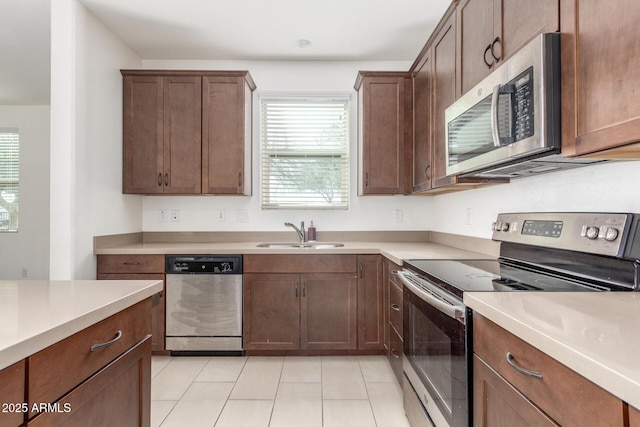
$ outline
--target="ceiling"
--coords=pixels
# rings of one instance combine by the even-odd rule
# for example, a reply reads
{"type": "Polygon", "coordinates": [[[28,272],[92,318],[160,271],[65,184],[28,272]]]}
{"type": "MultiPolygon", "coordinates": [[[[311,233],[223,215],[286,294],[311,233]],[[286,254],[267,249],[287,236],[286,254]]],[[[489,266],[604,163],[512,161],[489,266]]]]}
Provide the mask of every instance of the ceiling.
{"type": "MultiPolygon", "coordinates": [[[[425,43],[451,1],[447,0],[150,0],[78,0],[144,59],[257,60],[344,60],[367,61],[413,61],[425,43]],[[295,43],[301,39],[310,40],[311,46],[301,49],[295,43]]],[[[4,63],[0,70],[0,104],[29,104],[36,100],[49,99],[50,0],[0,0],[0,53],[4,63]]]]}

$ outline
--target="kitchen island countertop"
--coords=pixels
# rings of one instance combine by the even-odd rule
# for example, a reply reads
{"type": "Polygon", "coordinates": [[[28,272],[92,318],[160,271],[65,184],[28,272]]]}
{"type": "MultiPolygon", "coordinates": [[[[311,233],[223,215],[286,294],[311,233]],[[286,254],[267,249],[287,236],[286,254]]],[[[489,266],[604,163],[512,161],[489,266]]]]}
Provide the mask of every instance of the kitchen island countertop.
{"type": "Polygon", "coordinates": [[[640,408],[640,294],[633,292],[612,292],[608,293],[592,292],[546,292],[542,293],[528,292],[469,292],[464,294],[464,303],[478,313],[530,344],[634,407],[640,408]]]}
{"type": "Polygon", "coordinates": [[[1,280],[0,285],[0,370],[27,357],[155,294],[162,291],[162,281],[154,280],[125,280],[121,281],[105,280],[85,280],[63,281],[35,280],[1,280]]]}

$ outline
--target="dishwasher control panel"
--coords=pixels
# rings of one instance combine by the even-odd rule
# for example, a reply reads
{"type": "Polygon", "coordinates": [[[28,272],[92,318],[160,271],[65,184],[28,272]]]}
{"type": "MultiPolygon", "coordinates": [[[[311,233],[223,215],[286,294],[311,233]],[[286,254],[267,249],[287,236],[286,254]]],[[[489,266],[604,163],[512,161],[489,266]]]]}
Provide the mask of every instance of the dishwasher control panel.
{"type": "Polygon", "coordinates": [[[242,274],[242,255],[167,255],[165,259],[166,263],[166,274],[242,274]]]}

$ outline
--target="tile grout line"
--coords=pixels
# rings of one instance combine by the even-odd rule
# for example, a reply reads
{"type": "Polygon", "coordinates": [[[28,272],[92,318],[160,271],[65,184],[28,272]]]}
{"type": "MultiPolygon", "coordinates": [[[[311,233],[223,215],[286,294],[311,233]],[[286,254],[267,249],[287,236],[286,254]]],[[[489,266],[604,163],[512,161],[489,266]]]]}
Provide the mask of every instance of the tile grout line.
{"type": "Polygon", "coordinates": [[[363,368],[361,361],[361,359],[358,355],[358,364],[360,368],[360,373],[361,373],[367,397],[367,399],[375,425],[378,426],[378,422],[376,418],[375,411],[373,410],[373,406],[371,402],[371,397],[369,392],[369,388],[367,386],[368,382],[366,381],[366,377],[364,373],[363,368]]]}

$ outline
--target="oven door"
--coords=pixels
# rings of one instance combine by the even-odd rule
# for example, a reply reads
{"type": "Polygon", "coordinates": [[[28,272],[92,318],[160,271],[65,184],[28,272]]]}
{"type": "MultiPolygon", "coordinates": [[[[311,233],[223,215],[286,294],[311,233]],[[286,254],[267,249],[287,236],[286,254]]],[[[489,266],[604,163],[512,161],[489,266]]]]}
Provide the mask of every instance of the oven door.
{"type": "Polygon", "coordinates": [[[461,301],[430,282],[425,283],[424,279],[404,270],[401,275],[404,284],[403,293],[403,306],[404,352],[403,371],[436,427],[460,427],[469,425],[468,378],[464,319],[466,311],[461,301]],[[415,281],[421,282],[417,288],[415,281]],[[434,292],[431,296],[424,295],[434,292]]]}

